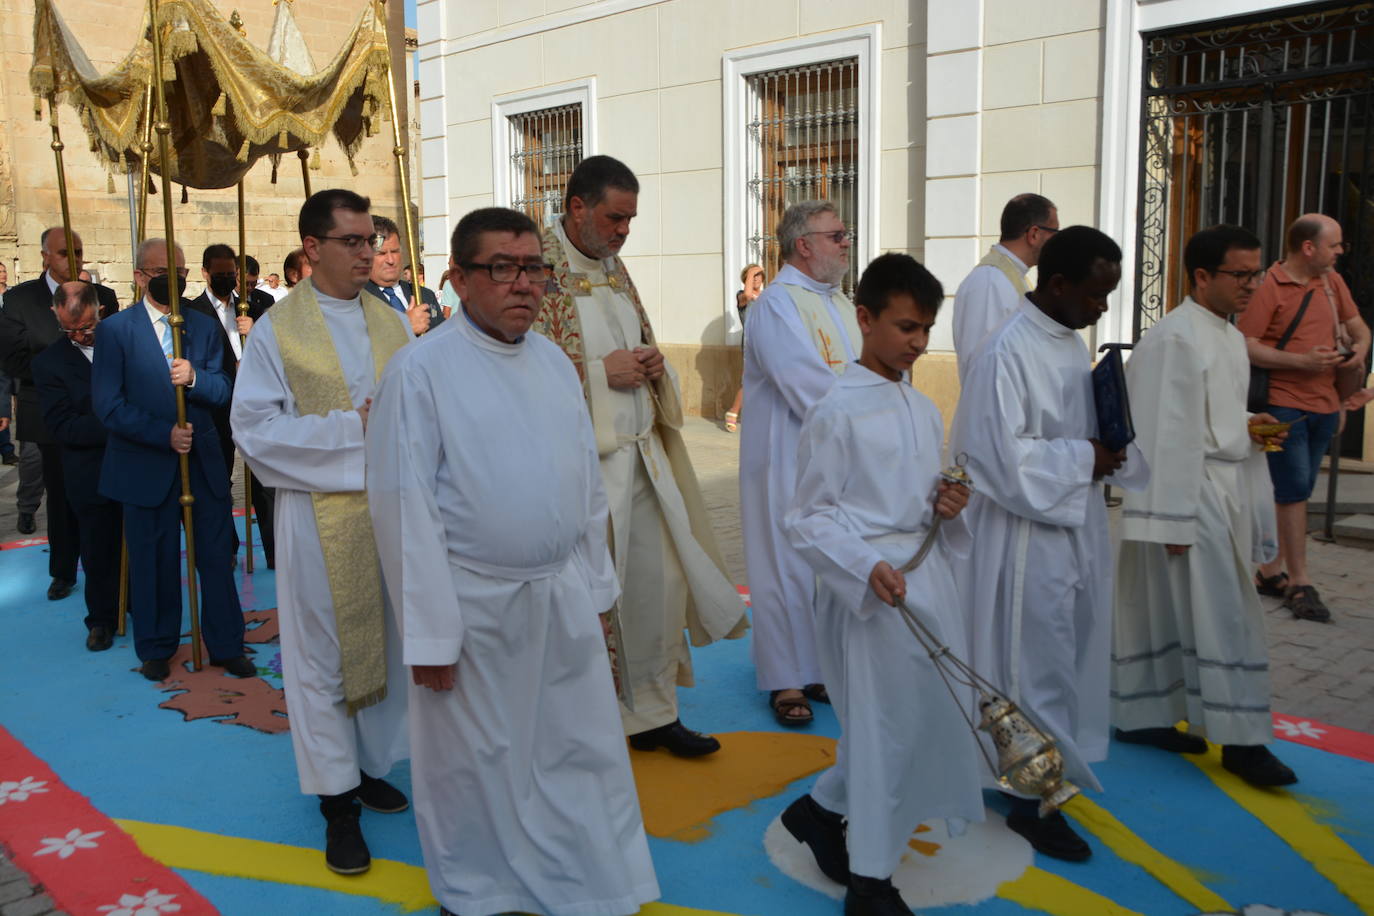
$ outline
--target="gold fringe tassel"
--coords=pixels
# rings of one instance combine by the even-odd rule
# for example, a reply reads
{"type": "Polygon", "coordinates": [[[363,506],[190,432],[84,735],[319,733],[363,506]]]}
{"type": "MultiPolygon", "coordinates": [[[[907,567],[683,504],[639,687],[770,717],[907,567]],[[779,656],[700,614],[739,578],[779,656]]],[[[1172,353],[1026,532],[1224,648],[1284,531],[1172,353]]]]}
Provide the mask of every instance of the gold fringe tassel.
{"type": "Polygon", "coordinates": [[[107,194],[114,194],[116,190],[112,172],[107,171],[107,194]]]}
{"type": "Polygon", "coordinates": [[[279,133],[277,140],[278,147],[283,150],[287,148],[289,141],[288,130],[282,129],[279,133]]]}
{"type": "Polygon", "coordinates": [[[213,116],[222,117],[227,114],[227,96],[222,90],[217,96],[216,100],[212,107],[211,112],[213,116]]]}
{"type": "Polygon", "coordinates": [[[245,138],[236,157],[239,162],[247,162],[250,148],[250,141],[245,138]]]}
{"type": "Polygon", "coordinates": [[[312,171],[321,171],[321,157],[319,149],[315,148],[312,152],[309,163],[309,169],[312,171]]]}

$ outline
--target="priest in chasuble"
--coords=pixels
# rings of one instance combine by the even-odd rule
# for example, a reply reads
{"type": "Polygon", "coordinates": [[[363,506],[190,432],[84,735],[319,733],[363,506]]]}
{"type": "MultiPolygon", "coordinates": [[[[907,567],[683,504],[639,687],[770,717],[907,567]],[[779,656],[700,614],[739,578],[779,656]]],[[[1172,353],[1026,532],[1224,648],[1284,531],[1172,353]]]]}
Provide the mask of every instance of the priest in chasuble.
{"type": "Polygon", "coordinates": [[[1117,585],[1112,680],[1112,716],[1118,739],[1185,753],[1206,753],[1207,739],[1222,746],[1222,766],[1257,786],[1279,786],[1296,782],[1296,775],[1266,748],[1272,739],[1268,653],[1263,609],[1250,575],[1254,565],[1272,560],[1278,549],[1270,476],[1257,424],[1277,422],[1269,413],[1247,413],[1249,363],[1244,336],[1230,321],[1246,309],[1263,276],[1259,239],[1243,228],[1223,225],[1200,231],[1185,245],[1184,258],[1192,293],[1143,335],[1125,368],[1138,441],[1153,470],[1149,488],[1125,495],[1117,585]],[[1190,725],[1186,733],[1174,728],[1181,719],[1190,725]]]}
{"type": "Polygon", "coordinates": [[[742,602],[727,574],[681,434],[683,418],[677,378],[659,350],[640,297],[619,254],[637,211],[638,180],[626,165],[606,155],[583,159],[568,180],[564,215],[543,233],[543,252],[553,269],[533,330],[557,343],[577,369],[593,427],[610,513],[610,544],[622,590],[618,611],[624,730],[636,750],[664,748],[679,756],[699,756],[719,750],[717,739],[687,729],[679,720],[676,688],[694,683],[685,630],[695,646],[744,635],[748,625],[742,602]]]}
{"type": "MultiPolygon", "coordinates": [[[[1042,251],[1036,288],[976,351],[965,380],[951,435],[951,453],[965,455],[975,489],[966,515],[973,534],[972,552],[954,561],[974,668],[996,685],[1055,739],[1064,757],[1066,778],[1088,789],[1102,788],[1088,765],[1107,758],[1113,562],[1102,484],[1138,489],[1148,482],[1149,468],[1135,444],[1114,452],[1100,442],[1091,375],[1091,357],[1079,331],[1099,321],[1120,279],[1121,249],[1109,238],[1091,227],[1075,226],[1057,233],[1042,251]]],[[[1092,853],[1060,813],[1039,819],[1036,799],[1012,797],[1008,825],[1045,855],[1078,862],[1092,853]]]]}
{"type": "Polygon", "coordinates": [[[1000,238],[960,284],[953,301],[953,334],[959,375],[962,382],[974,352],[988,334],[1018,308],[1029,290],[1025,278],[1029,269],[1037,265],[1041,248],[1060,229],[1057,208],[1050,200],[1038,194],[1024,193],[1014,197],[1005,205],[1000,218],[1000,238]]]}
{"type": "Polygon", "coordinates": [[[382,779],[394,763],[406,756],[405,712],[406,690],[395,618],[386,603],[368,504],[364,439],[375,384],[391,355],[414,338],[405,317],[365,290],[374,254],[369,200],[345,189],[315,193],[303,206],[298,220],[304,255],[313,272],[255,323],[239,368],[230,417],[235,440],[245,460],[265,486],[276,487],[277,589],[284,686],[291,719],[291,739],[302,793],[318,795],[326,826],[326,865],[339,874],[357,874],[370,868],[370,853],[360,829],[360,804],[374,811],[399,812],[409,807],[405,796],[382,779]]]}
{"type": "Polygon", "coordinates": [[[815,574],[806,560],[792,545],[783,524],[797,487],[797,460],[803,418],[859,356],[861,338],[854,306],[838,287],[849,268],[851,237],[833,203],[807,200],[788,207],[776,231],[785,264],[750,308],[746,322],[744,382],[748,423],[743,425],[740,452],[740,511],[755,630],[752,651],[759,689],[767,691],[776,721],[785,726],[799,726],[812,722],[811,700],[828,702],[817,652],[812,610],[815,598],[815,574]]]}

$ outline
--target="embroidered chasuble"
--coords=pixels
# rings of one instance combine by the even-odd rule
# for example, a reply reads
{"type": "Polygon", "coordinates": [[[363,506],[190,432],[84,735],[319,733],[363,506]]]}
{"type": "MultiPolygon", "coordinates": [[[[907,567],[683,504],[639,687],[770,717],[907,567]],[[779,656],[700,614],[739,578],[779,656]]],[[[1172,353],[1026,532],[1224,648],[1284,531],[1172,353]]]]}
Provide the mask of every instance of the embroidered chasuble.
{"type": "Polygon", "coordinates": [[[855,309],[837,289],[831,292],[828,302],[815,291],[799,285],[783,284],[796,307],[809,337],[827,367],[837,375],[843,374],[847,365],[857,358],[850,341],[862,340],[855,309]],[[844,329],[845,333],[841,333],[840,324],[844,329]]]}
{"type": "Polygon", "coordinates": [[[952,329],[961,385],[969,364],[980,344],[1011,314],[1019,308],[1029,290],[1025,277],[1029,267],[1002,245],[992,245],[980,261],[961,282],[954,296],[952,329]]]}
{"type": "MultiPolygon", "coordinates": [[[[341,654],[344,698],[350,714],[381,701],[386,695],[385,628],[379,563],[365,491],[338,493],[315,492],[311,494],[335,614],[341,654]]],[[[331,340],[312,283],[302,283],[272,309],[272,323],[286,377],[300,416],[354,410],[336,349],[321,343],[331,340]]],[[[409,341],[388,306],[366,291],[360,296],[377,378],[392,355],[409,341]]]]}
{"type": "Polygon", "coordinates": [[[1007,279],[1020,296],[1024,296],[1030,291],[1025,281],[1025,274],[1020,265],[1012,261],[999,247],[994,245],[980,261],[978,266],[991,266],[1000,271],[1007,279]]]}

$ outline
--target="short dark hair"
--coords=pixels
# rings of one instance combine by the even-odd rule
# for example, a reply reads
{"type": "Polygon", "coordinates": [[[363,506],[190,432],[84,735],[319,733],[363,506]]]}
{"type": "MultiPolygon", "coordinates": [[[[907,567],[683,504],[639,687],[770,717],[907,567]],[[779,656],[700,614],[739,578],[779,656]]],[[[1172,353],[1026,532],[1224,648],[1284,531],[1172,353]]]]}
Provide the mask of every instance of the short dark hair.
{"type": "Polygon", "coordinates": [[[468,212],[458,223],[451,236],[450,253],[453,261],[461,267],[475,258],[480,248],[480,235],[489,232],[508,232],[518,236],[528,233],[539,234],[538,227],[530,217],[519,211],[501,207],[487,207],[468,212]]]}
{"type": "Polygon", "coordinates": [[[384,240],[394,234],[399,238],[400,234],[399,227],[395,221],[385,216],[373,214],[372,221],[374,234],[383,236],[384,240]]]}
{"type": "Polygon", "coordinates": [[[1061,276],[1070,283],[1081,283],[1089,276],[1095,263],[1099,259],[1119,264],[1122,258],[1121,248],[1108,236],[1095,228],[1084,226],[1072,226],[1061,230],[1052,236],[1041,251],[1038,263],[1038,285],[1045,284],[1054,276],[1061,276]]]}
{"type": "Polygon", "coordinates": [[[1317,240],[1327,224],[1319,215],[1307,214],[1297,219],[1288,227],[1285,238],[1286,246],[1286,253],[1292,254],[1298,251],[1305,242],[1317,240]]]}
{"type": "Polygon", "coordinates": [[[1033,226],[1042,225],[1048,220],[1055,205],[1047,198],[1037,193],[1023,193],[1014,197],[1005,205],[1000,218],[1000,242],[1012,241],[1025,235],[1033,226]]]}
{"type": "Polygon", "coordinates": [[[639,192],[639,183],[635,175],[625,164],[610,156],[596,155],[582,160],[575,168],[569,179],[565,192],[564,205],[565,212],[571,211],[571,199],[578,196],[588,207],[596,207],[604,198],[608,187],[634,193],[639,192]]]}
{"type": "Polygon", "coordinates": [[[333,213],[338,209],[367,214],[370,210],[370,199],[345,189],[327,189],[315,193],[302,206],[298,220],[298,230],[302,240],[308,236],[319,238],[330,233],[335,225],[333,213]]]}
{"type": "Polygon", "coordinates": [[[99,309],[99,300],[94,284],[81,281],[80,291],[73,298],[68,295],[66,283],[58,284],[54,292],[52,300],[52,307],[57,310],[73,311],[82,314],[89,308],[99,309]]]}
{"type": "Polygon", "coordinates": [[[260,272],[260,264],[252,255],[245,255],[245,263],[247,276],[257,276],[260,272]]]}
{"type": "Polygon", "coordinates": [[[1226,224],[1219,224],[1199,231],[1187,241],[1184,251],[1184,264],[1190,285],[1195,285],[1195,272],[1199,269],[1205,270],[1213,275],[1226,259],[1230,251],[1236,249],[1248,251],[1257,250],[1262,247],[1261,241],[1250,231],[1242,227],[1226,224]]]}
{"type": "Polygon", "coordinates": [[[920,309],[935,316],[943,302],[944,294],[942,284],[928,269],[909,255],[902,253],[887,253],[877,257],[864,269],[855,291],[854,301],[876,317],[886,309],[894,295],[909,294],[920,309]]]}
{"type": "Polygon", "coordinates": [[[237,262],[237,257],[233,248],[227,244],[221,243],[217,243],[206,247],[203,252],[202,259],[202,269],[209,270],[212,261],[225,258],[237,262]]]}
{"type": "Polygon", "coordinates": [[[302,248],[297,248],[288,254],[284,260],[282,271],[284,279],[289,279],[294,274],[296,279],[290,282],[293,284],[301,279],[302,267],[306,259],[302,248]]]}

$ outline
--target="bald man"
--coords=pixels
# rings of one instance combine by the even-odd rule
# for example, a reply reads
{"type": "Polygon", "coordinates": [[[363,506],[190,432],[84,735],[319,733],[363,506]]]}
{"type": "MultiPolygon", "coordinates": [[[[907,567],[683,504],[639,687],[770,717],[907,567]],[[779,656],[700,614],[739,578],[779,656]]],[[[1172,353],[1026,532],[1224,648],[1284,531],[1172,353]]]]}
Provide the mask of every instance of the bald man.
{"type": "Polygon", "coordinates": [[[1294,422],[1282,451],[1268,454],[1278,524],[1279,556],[1258,570],[1256,585],[1259,593],[1284,598],[1284,605],[1297,618],[1326,623],[1331,617],[1310,578],[1306,561],[1307,507],[1324,455],[1338,427],[1341,405],[1335,382],[1337,368],[1358,366],[1365,371],[1371,333],[1359,314],[1345,281],[1334,269],[1339,257],[1348,250],[1339,223],[1319,213],[1300,216],[1287,230],[1285,259],[1272,264],[1246,310],[1237,318],[1237,327],[1245,336],[1250,364],[1270,370],[1266,410],[1280,421],[1294,422]],[[1344,323],[1349,337],[1338,338],[1339,323],[1344,323]]]}
{"type": "MultiPolygon", "coordinates": [[[[76,279],[83,266],[82,238],[73,232],[70,248],[62,226],[47,228],[39,237],[43,269],[42,276],[14,286],[5,293],[0,328],[0,364],[17,385],[14,438],[37,445],[42,457],[42,487],[48,502],[49,575],[53,578],[46,594],[51,601],[67,597],[75,589],[79,544],[78,522],[68,503],[59,446],[46,426],[31,369],[31,360],[63,335],[52,307],[58,284],[76,279]]],[[[21,492],[19,527],[22,533],[32,533],[38,499],[24,500],[21,492]]],[[[119,308],[113,290],[98,285],[96,290],[102,314],[119,308]]]]}

